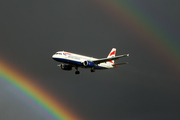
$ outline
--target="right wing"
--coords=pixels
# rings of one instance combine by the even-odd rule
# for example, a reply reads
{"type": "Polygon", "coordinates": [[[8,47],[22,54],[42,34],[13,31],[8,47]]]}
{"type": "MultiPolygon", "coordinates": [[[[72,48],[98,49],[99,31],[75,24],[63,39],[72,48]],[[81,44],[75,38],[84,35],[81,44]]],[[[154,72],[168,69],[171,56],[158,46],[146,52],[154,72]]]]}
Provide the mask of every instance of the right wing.
{"type": "Polygon", "coordinates": [[[96,64],[97,64],[110,61],[113,60],[114,60],[124,57],[129,57],[129,54],[123,54],[125,55],[121,55],[109,58],[104,58],[96,60],[91,61],[94,62],[96,64]]]}

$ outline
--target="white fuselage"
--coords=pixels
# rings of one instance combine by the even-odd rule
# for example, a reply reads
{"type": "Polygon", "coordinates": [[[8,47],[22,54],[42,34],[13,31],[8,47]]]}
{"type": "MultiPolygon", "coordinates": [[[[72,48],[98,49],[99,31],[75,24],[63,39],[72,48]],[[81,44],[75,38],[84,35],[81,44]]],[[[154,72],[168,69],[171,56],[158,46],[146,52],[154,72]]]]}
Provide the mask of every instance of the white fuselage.
{"type": "MultiPolygon", "coordinates": [[[[87,67],[82,64],[84,61],[88,61],[99,60],[96,58],[90,57],[82,55],[72,53],[64,51],[61,51],[57,52],[51,57],[55,60],[59,62],[71,65],[75,67],[77,66],[79,67],[88,68],[92,68],[91,66],[88,67],[87,65],[87,67]]],[[[101,63],[94,66],[93,68],[95,69],[103,69],[114,68],[113,64],[110,62],[104,62],[106,63],[101,63]]]]}

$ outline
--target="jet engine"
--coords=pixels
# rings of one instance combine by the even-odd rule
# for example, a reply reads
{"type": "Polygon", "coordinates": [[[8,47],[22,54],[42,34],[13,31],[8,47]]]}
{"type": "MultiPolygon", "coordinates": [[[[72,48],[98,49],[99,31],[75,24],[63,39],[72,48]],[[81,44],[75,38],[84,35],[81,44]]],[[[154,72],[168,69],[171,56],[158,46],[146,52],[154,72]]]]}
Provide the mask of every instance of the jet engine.
{"type": "Polygon", "coordinates": [[[72,66],[63,64],[60,64],[62,65],[58,65],[60,66],[62,70],[72,70],[72,66]]]}
{"type": "Polygon", "coordinates": [[[86,67],[94,67],[95,65],[93,62],[89,61],[84,61],[82,64],[86,67]]]}

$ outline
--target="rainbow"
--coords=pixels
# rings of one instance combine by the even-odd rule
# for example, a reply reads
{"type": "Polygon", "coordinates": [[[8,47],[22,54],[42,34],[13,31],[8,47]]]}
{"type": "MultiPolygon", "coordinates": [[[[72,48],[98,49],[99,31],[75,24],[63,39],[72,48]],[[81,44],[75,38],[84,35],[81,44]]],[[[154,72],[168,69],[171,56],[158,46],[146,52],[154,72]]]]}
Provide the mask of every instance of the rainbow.
{"type": "Polygon", "coordinates": [[[175,42],[176,40],[175,38],[171,36],[168,32],[164,30],[162,26],[155,22],[153,18],[149,16],[134,3],[130,2],[126,0],[93,0],[93,3],[97,5],[98,3],[99,8],[108,14],[108,16],[111,16],[114,21],[118,24],[125,27],[126,29],[127,30],[131,32],[130,34],[136,36],[139,40],[140,43],[142,43],[148,47],[149,47],[152,52],[157,55],[162,59],[169,68],[174,70],[177,74],[175,74],[179,76],[180,68],[180,49],[175,42]]]}
{"type": "Polygon", "coordinates": [[[62,102],[58,101],[54,98],[38,85],[36,83],[32,82],[32,79],[31,79],[23,74],[23,73],[18,71],[11,67],[6,63],[2,60],[0,60],[0,80],[1,84],[3,82],[11,86],[8,89],[12,92],[16,91],[15,95],[16,94],[19,98],[19,96],[24,96],[21,98],[24,98],[25,102],[32,105],[34,109],[39,111],[41,113],[47,118],[53,120],[80,120],[80,118],[79,118],[73,114],[68,109],[64,107],[62,102]],[[12,90],[14,91],[11,91],[12,90]]]}

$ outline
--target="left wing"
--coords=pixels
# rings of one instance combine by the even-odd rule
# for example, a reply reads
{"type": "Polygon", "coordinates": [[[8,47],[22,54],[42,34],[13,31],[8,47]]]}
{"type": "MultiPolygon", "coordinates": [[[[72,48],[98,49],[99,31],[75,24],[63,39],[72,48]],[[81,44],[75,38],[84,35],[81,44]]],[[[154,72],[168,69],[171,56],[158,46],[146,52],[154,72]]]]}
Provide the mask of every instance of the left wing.
{"type": "Polygon", "coordinates": [[[125,55],[121,55],[109,58],[104,58],[96,60],[91,61],[96,64],[97,64],[109,61],[118,59],[124,57],[129,57],[129,54],[123,54],[125,55]]]}

